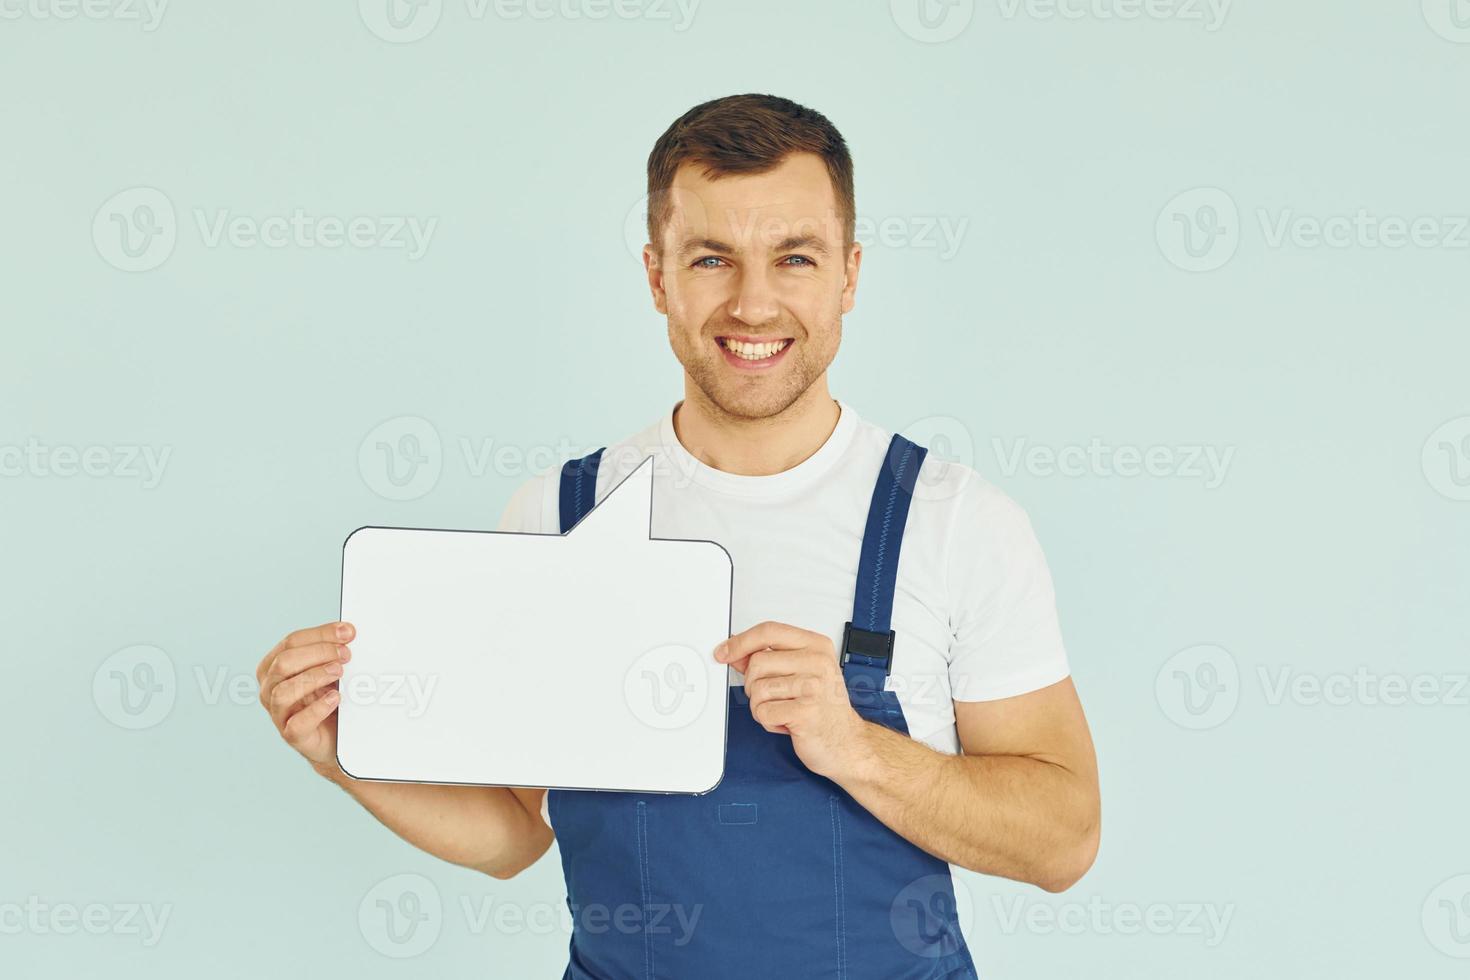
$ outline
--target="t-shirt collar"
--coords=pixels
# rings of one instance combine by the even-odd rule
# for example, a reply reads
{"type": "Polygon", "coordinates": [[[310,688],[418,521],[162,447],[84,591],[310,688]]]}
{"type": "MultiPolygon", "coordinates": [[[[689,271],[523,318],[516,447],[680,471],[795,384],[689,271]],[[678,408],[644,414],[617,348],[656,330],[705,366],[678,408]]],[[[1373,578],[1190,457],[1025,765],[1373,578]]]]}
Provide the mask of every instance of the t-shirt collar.
{"type": "Polygon", "coordinates": [[[657,433],[663,450],[673,466],[675,479],[689,481],[721,493],[746,497],[770,498],[786,496],[807,488],[835,465],[850,444],[859,423],[857,413],[843,401],[836,400],[839,407],[839,419],[831,434],[813,454],[791,468],[775,474],[760,476],[740,475],[719,470],[705,464],[693,456],[680,442],[676,434],[673,421],[674,413],[682,402],[677,403],[662,417],[657,433]]]}

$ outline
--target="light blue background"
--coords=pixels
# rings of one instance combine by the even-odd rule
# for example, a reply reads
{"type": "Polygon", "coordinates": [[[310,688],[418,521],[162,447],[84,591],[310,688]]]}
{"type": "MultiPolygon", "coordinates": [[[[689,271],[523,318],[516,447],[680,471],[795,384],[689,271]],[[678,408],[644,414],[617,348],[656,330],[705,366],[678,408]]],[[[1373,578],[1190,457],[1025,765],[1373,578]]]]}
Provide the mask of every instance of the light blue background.
{"type": "Polygon", "coordinates": [[[1463,977],[1470,913],[1449,914],[1470,889],[1464,769],[1467,652],[1470,432],[1469,235],[1432,247],[1272,243],[1275,222],[1349,215],[1435,220],[1443,238],[1470,209],[1463,97],[1470,83],[1470,44],[1443,4],[1234,3],[1220,23],[1166,16],[1110,17],[1114,3],[1073,0],[1074,19],[997,0],[949,7],[946,42],[926,41],[904,4],[703,2],[684,31],[656,16],[511,19],[446,0],[433,31],[411,44],[382,39],[354,3],[170,4],[154,28],[118,17],[46,18],[46,0],[25,0],[0,21],[0,446],[169,450],[162,478],[71,475],[60,461],[0,477],[0,619],[4,640],[0,904],[146,904],[170,915],[159,943],[110,927],[102,935],[0,931],[0,972],[12,977],[560,976],[567,934],[474,923],[483,902],[540,917],[564,899],[555,853],[510,883],[439,864],[399,841],[281,745],[249,689],[256,661],[285,631],[335,617],[341,539],[362,523],[491,527],[526,466],[472,463],[487,446],[570,454],[640,429],[680,396],[680,376],[625,234],[653,141],[685,108],[725,93],[772,91],[820,109],[844,132],[855,158],[859,215],[892,231],[870,245],[832,389],[888,428],[927,427],[1026,507],[1049,554],[1073,667],[1101,752],[1106,831],[1097,867],[1067,895],[966,874],[974,952],[984,977],[1463,977]],[[438,219],[427,250],[207,245],[195,212],[262,218],[300,208],[313,216],[438,219]],[[1180,470],[1131,477],[1006,464],[1017,444],[1061,451],[1096,440],[1110,447],[1209,447],[1234,454],[1218,487],[1180,470]],[[399,501],[358,449],[380,422],[424,418],[441,440],[433,487],[399,501]],[[383,956],[373,889],[397,874],[424,875],[443,903],[434,942],[414,961],[383,956]],[[119,726],[109,657],[136,644],[160,649],[176,670],[171,711],[138,731],[119,726]],[[1357,671],[1440,685],[1432,704],[1326,703],[1272,693],[1280,672],[1319,679],[1357,671]],[[175,211],[176,245],[154,269],[123,272],[111,212],[131,217],[136,187],[157,188],[175,211]],[[1205,234],[1213,213],[1220,231],[1196,272],[1174,228],[1205,234]],[[1219,702],[1180,686],[1201,655],[1217,668],[1219,702]],[[924,243],[929,218],[967,228],[953,252],[924,243]],[[1127,936],[1128,908],[1153,906],[1173,924],[1127,936]],[[1189,918],[1197,904],[1230,917],[1222,937],[1189,918]],[[238,700],[214,686],[244,677],[238,700]]]}

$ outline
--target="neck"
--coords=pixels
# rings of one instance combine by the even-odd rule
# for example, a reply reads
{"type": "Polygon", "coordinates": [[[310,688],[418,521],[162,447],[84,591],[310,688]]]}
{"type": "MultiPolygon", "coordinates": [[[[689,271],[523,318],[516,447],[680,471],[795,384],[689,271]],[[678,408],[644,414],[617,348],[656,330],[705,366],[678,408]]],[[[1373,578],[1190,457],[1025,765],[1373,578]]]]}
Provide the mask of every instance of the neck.
{"type": "Polygon", "coordinates": [[[758,419],[740,418],[726,413],[706,397],[686,376],[685,397],[675,411],[673,421],[676,436],[687,451],[705,465],[735,475],[758,476],[772,475],[792,468],[814,454],[833,433],[841,410],[828,391],[824,374],[793,403],[777,415],[758,419]]]}

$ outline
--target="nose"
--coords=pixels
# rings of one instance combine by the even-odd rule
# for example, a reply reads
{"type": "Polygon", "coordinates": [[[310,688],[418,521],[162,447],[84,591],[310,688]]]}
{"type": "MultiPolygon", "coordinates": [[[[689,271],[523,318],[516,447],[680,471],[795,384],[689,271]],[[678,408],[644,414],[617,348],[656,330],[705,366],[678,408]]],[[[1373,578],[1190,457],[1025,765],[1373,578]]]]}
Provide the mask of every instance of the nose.
{"type": "Polygon", "coordinates": [[[732,303],[727,310],[729,316],[751,326],[758,326],[776,319],[779,314],[779,306],[770,277],[770,272],[761,265],[741,268],[732,303]]]}

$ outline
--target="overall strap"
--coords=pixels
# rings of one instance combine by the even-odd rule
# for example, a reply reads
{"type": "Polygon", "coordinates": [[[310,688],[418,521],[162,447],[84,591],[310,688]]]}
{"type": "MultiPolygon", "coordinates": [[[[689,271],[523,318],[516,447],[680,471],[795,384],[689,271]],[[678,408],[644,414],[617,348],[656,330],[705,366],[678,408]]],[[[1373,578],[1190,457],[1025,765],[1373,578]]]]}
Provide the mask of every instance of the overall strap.
{"type": "Polygon", "coordinates": [[[893,436],[874,488],[861,546],[852,619],[845,626],[840,658],[846,684],[855,704],[878,703],[891,667],[895,635],[890,624],[895,593],[897,569],[907,517],[918,474],[927,450],[897,434],[893,436]]]}
{"type": "Polygon", "coordinates": [[[600,448],[587,456],[567,461],[561,470],[559,492],[559,514],[560,532],[565,534],[594,507],[598,469],[604,449],[600,448]]]}

